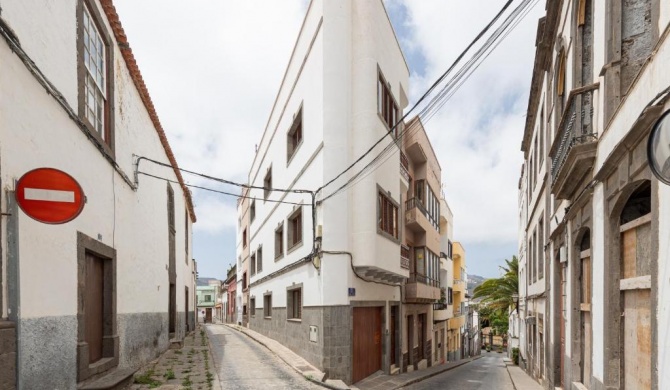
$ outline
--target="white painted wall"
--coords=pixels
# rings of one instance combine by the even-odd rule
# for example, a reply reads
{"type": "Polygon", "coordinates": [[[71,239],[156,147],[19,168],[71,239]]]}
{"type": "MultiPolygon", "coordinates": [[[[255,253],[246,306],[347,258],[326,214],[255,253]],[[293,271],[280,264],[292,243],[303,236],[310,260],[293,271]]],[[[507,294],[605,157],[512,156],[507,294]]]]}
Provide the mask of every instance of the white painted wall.
{"type": "MultiPolygon", "coordinates": [[[[57,316],[74,316],[77,312],[77,231],[116,249],[117,255],[117,313],[167,313],[169,285],[168,276],[167,182],[140,176],[137,191],[130,187],[55,101],[35,79],[8,46],[5,39],[0,39],[0,124],[2,135],[0,145],[0,172],[3,190],[13,191],[15,181],[28,171],[40,167],[53,167],[67,172],[78,181],[86,194],[87,202],[80,216],[71,222],[60,225],[46,225],[33,220],[20,211],[11,217],[18,219],[20,264],[20,315],[22,319],[57,316]]],[[[74,0],[45,4],[39,1],[1,2],[3,20],[8,23],[17,35],[23,48],[67,100],[68,104],[77,112],[76,16],[74,0]]],[[[118,47],[114,43],[115,160],[127,176],[133,178],[133,154],[168,162],[167,155],[133,84],[118,47]]],[[[186,207],[184,194],[180,186],[172,184],[175,198],[177,312],[184,312],[184,287],[188,287],[192,302],[193,293],[191,222],[185,232],[186,207]],[[186,238],[190,242],[186,251],[186,238]]],[[[173,180],[178,180],[171,169],[157,169],[144,161],[139,169],[173,180]]],[[[0,207],[4,214],[8,211],[4,192],[0,207]]],[[[7,247],[2,245],[3,264],[7,261],[7,247]]],[[[124,329],[120,327],[119,334],[123,345],[124,329]]],[[[6,229],[7,218],[3,217],[3,235],[6,229]]],[[[113,38],[113,34],[105,20],[105,26],[113,38]]]]}

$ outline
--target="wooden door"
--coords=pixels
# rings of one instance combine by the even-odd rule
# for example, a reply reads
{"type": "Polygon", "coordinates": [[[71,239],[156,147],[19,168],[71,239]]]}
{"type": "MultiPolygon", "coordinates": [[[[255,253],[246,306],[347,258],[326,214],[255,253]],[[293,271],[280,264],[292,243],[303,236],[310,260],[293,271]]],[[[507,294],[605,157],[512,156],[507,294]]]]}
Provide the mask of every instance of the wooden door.
{"type": "Polygon", "coordinates": [[[212,321],[212,309],[210,308],[206,308],[205,317],[205,323],[211,323],[212,321]]]}
{"type": "Polygon", "coordinates": [[[425,358],[425,354],[426,332],[425,320],[426,314],[419,314],[417,319],[418,319],[418,330],[417,334],[418,338],[419,350],[418,359],[419,361],[425,358]]]}
{"type": "Polygon", "coordinates": [[[415,340],[414,335],[414,328],[413,315],[409,315],[407,318],[407,338],[408,360],[408,365],[412,365],[415,363],[414,354],[414,349],[415,345],[414,340],[415,340]]]}
{"type": "Polygon", "coordinates": [[[566,287],[567,283],[566,277],[567,271],[567,267],[565,263],[560,265],[561,271],[561,297],[559,300],[559,311],[560,333],[560,375],[558,383],[562,388],[564,382],[565,358],[564,360],[566,345],[566,336],[565,332],[566,318],[565,309],[567,293],[566,287]]]}
{"type": "Polygon", "coordinates": [[[86,253],[86,276],[84,301],[85,331],[85,340],[88,344],[89,350],[89,363],[94,363],[102,358],[103,325],[104,291],[104,260],[92,254],[86,253]]]}
{"type": "Polygon", "coordinates": [[[381,360],[382,345],[381,338],[381,307],[357,307],[353,309],[353,355],[352,382],[355,383],[365,378],[382,369],[381,360]]]}
{"type": "Polygon", "coordinates": [[[590,309],[591,311],[591,262],[590,255],[582,257],[581,288],[581,303],[580,307],[581,313],[581,325],[580,329],[581,335],[581,357],[581,380],[584,385],[590,384],[591,370],[592,340],[590,309]]]}
{"type": "Polygon", "coordinates": [[[190,331],[189,326],[189,291],[188,287],[185,287],[185,328],[187,332],[190,331]]]}
{"type": "Polygon", "coordinates": [[[396,333],[397,331],[397,327],[396,322],[398,318],[397,314],[398,310],[398,306],[391,306],[390,333],[391,342],[390,365],[397,365],[397,357],[396,353],[397,343],[397,337],[396,333]]]}

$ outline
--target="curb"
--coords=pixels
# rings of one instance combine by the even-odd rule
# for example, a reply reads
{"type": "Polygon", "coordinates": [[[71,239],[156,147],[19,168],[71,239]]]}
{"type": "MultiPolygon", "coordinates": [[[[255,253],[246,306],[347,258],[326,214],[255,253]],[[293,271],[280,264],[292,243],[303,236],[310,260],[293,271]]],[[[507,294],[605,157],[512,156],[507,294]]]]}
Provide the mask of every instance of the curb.
{"type": "Polygon", "coordinates": [[[245,335],[259,344],[263,346],[272,353],[284,362],[288,366],[292,368],[295,372],[299,374],[304,378],[309,381],[331,390],[343,390],[343,389],[329,385],[324,382],[319,381],[313,378],[306,375],[288,362],[264,343],[243,330],[240,326],[236,325],[226,324],[222,324],[225,326],[245,335]]]}
{"type": "Polygon", "coordinates": [[[460,362],[452,366],[446,367],[444,369],[440,370],[427,374],[424,376],[413,379],[401,385],[395,387],[389,390],[394,390],[401,389],[405,387],[425,380],[435,376],[454,369],[462,366],[476,360],[480,359],[481,355],[473,357],[466,361],[460,362]]]}

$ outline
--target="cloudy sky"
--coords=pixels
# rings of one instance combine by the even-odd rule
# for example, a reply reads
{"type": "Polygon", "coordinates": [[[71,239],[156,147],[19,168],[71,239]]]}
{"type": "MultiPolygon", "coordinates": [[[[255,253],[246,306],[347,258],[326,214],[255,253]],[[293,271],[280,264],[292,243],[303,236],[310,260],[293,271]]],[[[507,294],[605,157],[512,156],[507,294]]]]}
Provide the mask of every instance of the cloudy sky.
{"type": "MultiPolygon", "coordinates": [[[[116,0],[115,4],[161,120],[181,167],[237,181],[245,181],[254,153],[255,144],[259,142],[308,4],[308,0],[202,0],[186,2],[182,0],[116,0]]],[[[469,273],[490,277],[499,276],[498,266],[517,252],[517,185],[523,156],[520,149],[532,67],[537,20],[542,16],[544,2],[540,1],[528,15],[439,112],[425,126],[442,165],[444,190],[455,219],[455,239],[464,245],[469,273]]],[[[411,100],[416,99],[449,65],[504,4],[505,0],[385,0],[386,6],[411,70],[411,100]]],[[[236,214],[234,198],[195,190],[194,195],[198,221],[194,226],[194,253],[201,276],[223,278],[229,265],[235,262],[235,242],[236,214]]],[[[217,188],[213,183],[186,176],[189,183],[217,188]]]]}

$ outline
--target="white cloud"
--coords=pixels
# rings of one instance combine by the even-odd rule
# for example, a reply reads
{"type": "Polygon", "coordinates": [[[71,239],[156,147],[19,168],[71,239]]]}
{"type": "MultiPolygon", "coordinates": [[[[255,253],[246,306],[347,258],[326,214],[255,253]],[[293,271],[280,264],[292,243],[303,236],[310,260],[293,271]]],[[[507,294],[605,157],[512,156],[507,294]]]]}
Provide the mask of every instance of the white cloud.
{"type": "MultiPolygon", "coordinates": [[[[537,6],[532,11],[486,60],[436,116],[425,125],[439,158],[443,171],[443,181],[448,202],[455,215],[455,239],[473,243],[501,243],[517,240],[517,185],[523,158],[520,147],[525,121],[525,115],[535,47],[534,42],[538,20],[543,9],[537,6]]],[[[411,92],[414,100],[443,72],[503,5],[503,1],[483,0],[472,2],[448,2],[432,0],[406,0],[402,2],[408,11],[407,26],[411,32],[408,39],[414,50],[419,50],[425,59],[425,74],[413,74],[411,92]]]]}
{"type": "MultiPolygon", "coordinates": [[[[259,142],[306,10],[305,0],[277,1],[258,1],[202,0],[194,3],[175,0],[116,0],[115,4],[129,41],[173,150],[181,167],[242,182],[246,181],[254,153],[254,145],[259,142]]],[[[236,221],[235,198],[216,197],[194,190],[198,219],[196,230],[218,231],[236,221]]],[[[214,183],[195,177],[185,176],[189,183],[208,186],[214,183]]],[[[236,188],[226,188],[231,192],[238,193],[236,188]]]]}

